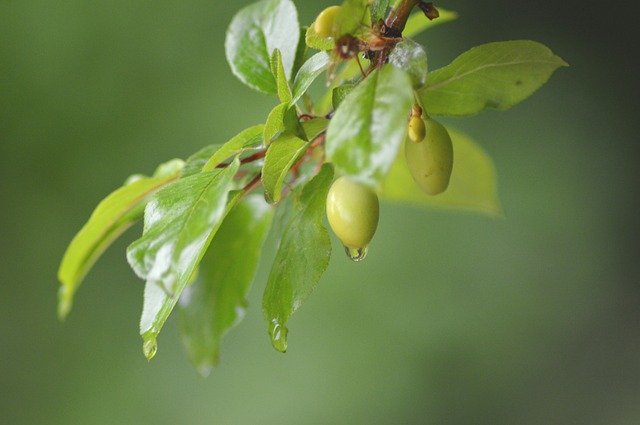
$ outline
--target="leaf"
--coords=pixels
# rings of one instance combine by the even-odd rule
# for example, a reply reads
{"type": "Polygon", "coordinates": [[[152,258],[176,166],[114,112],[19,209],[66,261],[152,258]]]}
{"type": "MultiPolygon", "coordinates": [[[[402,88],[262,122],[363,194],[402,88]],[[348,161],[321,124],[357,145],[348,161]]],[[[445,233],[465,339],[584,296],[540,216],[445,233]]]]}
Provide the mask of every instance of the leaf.
{"type": "Polygon", "coordinates": [[[277,94],[276,81],[270,69],[270,60],[272,52],[277,48],[281,52],[285,75],[289,80],[295,58],[300,30],[297,18],[297,12],[291,0],[261,0],[240,10],[232,20],[227,32],[225,44],[226,56],[232,71],[244,84],[256,90],[271,94],[277,94]]]}
{"type": "Polygon", "coordinates": [[[306,61],[299,70],[295,78],[293,86],[293,96],[290,102],[291,105],[295,104],[307,90],[318,76],[328,68],[330,61],[330,56],[325,52],[318,52],[306,61]]]}
{"type": "Polygon", "coordinates": [[[306,150],[309,144],[305,141],[291,134],[286,133],[273,141],[268,148],[265,158],[262,175],[262,183],[264,187],[266,200],[270,203],[276,203],[280,201],[282,188],[285,179],[291,168],[306,150]]]}
{"type": "Polygon", "coordinates": [[[335,27],[338,37],[345,34],[356,34],[360,29],[365,17],[368,5],[368,0],[344,0],[340,10],[335,19],[335,27]]]}
{"type": "Polygon", "coordinates": [[[323,221],[326,195],[333,179],[333,170],[330,164],[324,164],[318,174],[302,188],[302,192],[284,232],[263,296],[263,309],[273,347],[279,351],[285,352],[287,347],[287,323],[292,314],[306,301],[315,288],[321,276],[328,266],[331,250],[331,242],[323,221]]]}
{"type": "Polygon", "coordinates": [[[174,176],[182,170],[185,165],[185,161],[178,159],[173,159],[166,162],[160,164],[153,173],[153,177],[161,177],[174,176]]]}
{"type": "Polygon", "coordinates": [[[258,145],[262,143],[262,137],[264,129],[264,125],[260,124],[248,128],[233,137],[213,153],[205,164],[201,168],[204,172],[213,170],[225,160],[231,157],[239,154],[251,147],[258,145]]]}
{"type": "Polygon", "coordinates": [[[431,196],[424,194],[416,184],[408,170],[403,151],[399,154],[383,184],[381,196],[384,199],[434,207],[442,207],[485,214],[490,216],[503,217],[503,212],[498,198],[496,173],[492,159],[473,139],[461,132],[447,128],[452,140],[454,153],[454,164],[449,186],[445,192],[439,195],[431,196]]]}
{"type": "MultiPolygon", "coordinates": [[[[226,169],[204,172],[179,180],[157,192],[145,209],[145,218],[143,236],[127,248],[127,260],[137,275],[146,280],[143,311],[140,324],[140,333],[143,338],[145,356],[149,359],[155,355],[156,347],[156,338],[184,289],[190,280],[197,266],[228,210],[228,194],[233,188],[232,180],[239,167],[239,162],[236,158],[226,169]]],[[[232,198],[231,206],[236,198],[232,198]]]]}
{"type": "Polygon", "coordinates": [[[213,239],[200,264],[196,280],[184,290],[178,304],[181,335],[190,359],[201,375],[207,376],[211,368],[218,363],[221,340],[226,333],[243,319],[248,304],[246,299],[258,266],[262,245],[270,227],[273,211],[260,195],[252,195],[245,198],[231,210],[213,239]]]}
{"type": "Polygon", "coordinates": [[[340,105],[330,123],[327,131],[326,152],[328,161],[332,162],[340,172],[358,177],[373,184],[378,184],[387,173],[406,134],[408,116],[413,100],[413,91],[409,77],[402,71],[392,66],[386,65],[380,70],[374,71],[349,94],[340,105]]]}
{"type": "Polygon", "coordinates": [[[310,120],[302,122],[301,124],[307,137],[307,141],[312,141],[319,135],[327,129],[329,122],[327,118],[318,117],[310,120]]]}
{"type": "Polygon", "coordinates": [[[291,74],[296,75],[303,64],[307,55],[307,44],[301,41],[305,39],[307,28],[302,26],[300,29],[298,46],[297,46],[295,59],[291,74]]]}
{"type": "MultiPolygon", "coordinates": [[[[314,108],[316,114],[326,114],[331,111],[333,98],[333,89],[340,87],[342,85],[352,85],[352,88],[362,80],[362,74],[357,61],[351,60],[345,62],[343,66],[337,71],[337,75],[332,81],[324,95],[315,103],[314,108]]],[[[370,61],[362,57],[360,61],[363,69],[368,69],[370,65],[370,61]]],[[[338,109],[334,107],[333,110],[338,109]]]]}
{"type": "Polygon", "coordinates": [[[474,48],[464,53],[447,66],[430,73],[427,86],[419,91],[421,101],[427,112],[432,115],[467,116],[476,114],[487,108],[507,109],[527,98],[547,81],[557,68],[568,65],[560,58],[556,56],[544,45],[530,40],[510,41],[489,43],[474,48]]]}
{"type": "Polygon", "coordinates": [[[419,89],[426,84],[428,69],[428,65],[427,54],[421,45],[410,39],[405,39],[396,45],[389,56],[389,63],[398,68],[405,71],[411,79],[414,89],[419,89]]]}
{"type": "Polygon", "coordinates": [[[283,103],[277,106],[270,112],[264,127],[263,136],[264,144],[267,146],[275,139],[286,132],[296,135],[302,138],[305,137],[303,128],[300,124],[295,106],[291,106],[287,103],[283,103]]]}
{"type": "Polygon", "coordinates": [[[457,19],[458,17],[457,12],[451,11],[438,7],[439,16],[437,19],[431,20],[427,19],[422,12],[416,12],[409,16],[403,32],[403,37],[412,37],[426,30],[457,19]]]}
{"type": "Polygon", "coordinates": [[[390,0],[373,0],[370,6],[371,21],[375,23],[379,20],[385,18],[390,4],[390,0]]]}
{"type": "Polygon", "coordinates": [[[98,204],[87,222],[75,236],[65,252],[58,271],[58,278],[62,286],[59,288],[58,315],[60,319],[65,319],[72,307],[74,295],[87,273],[106,249],[127,229],[141,217],[145,205],[150,195],[163,186],[178,178],[181,166],[185,163],[180,160],[173,160],[158,167],[153,177],[136,176],[135,179],[129,179],[127,184],[113,192],[98,204]]]}
{"type": "Polygon", "coordinates": [[[190,156],[186,161],[184,168],[182,169],[181,176],[182,178],[197,174],[201,172],[204,166],[222,145],[218,144],[212,144],[207,146],[206,146],[190,156]]]}
{"type": "Polygon", "coordinates": [[[356,86],[355,84],[346,83],[336,87],[332,90],[332,103],[334,110],[338,109],[338,108],[342,102],[346,97],[356,86]]]}
{"type": "Polygon", "coordinates": [[[335,42],[333,38],[329,37],[325,38],[320,36],[316,33],[314,25],[310,25],[312,26],[308,27],[305,36],[305,44],[310,48],[322,51],[328,51],[332,50],[335,46],[335,42]]]}
{"type": "Polygon", "coordinates": [[[292,96],[291,90],[289,86],[287,77],[286,77],[281,53],[279,49],[275,49],[272,54],[270,63],[271,69],[273,75],[276,80],[277,92],[279,98],[281,102],[286,103],[290,103],[292,96]]]}

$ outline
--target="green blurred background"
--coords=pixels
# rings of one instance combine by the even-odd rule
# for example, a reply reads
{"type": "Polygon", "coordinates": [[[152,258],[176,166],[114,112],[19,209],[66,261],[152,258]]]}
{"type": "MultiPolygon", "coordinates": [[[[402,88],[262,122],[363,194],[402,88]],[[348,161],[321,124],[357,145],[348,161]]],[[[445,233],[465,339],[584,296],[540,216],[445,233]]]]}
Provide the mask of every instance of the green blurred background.
{"type": "MultiPolygon", "coordinates": [[[[55,320],[56,270],[64,249],[99,200],[134,172],[151,172],[156,164],[173,157],[185,157],[206,144],[223,141],[248,125],[262,122],[274,101],[241,85],[232,75],[223,56],[224,31],[233,14],[249,1],[0,0],[0,251],[0,423],[19,424],[640,424],[640,300],[638,250],[637,46],[635,15],[624,2],[568,1],[556,3],[460,0],[438,3],[462,14],[459,20],[418,37],[428,48],[432,67],[439,67],[474,45],[497,40],[528,38],[544,42],[573,66],[560,70],[538,94],[506,113],[488,112],[470,119],[446,121],[475,136],[495,159],[506,220],[387,204],[383,205],[380,227],[367,261],[356,265],[338,251],[312,299],[292,318],[289,351],[285,356],[272,350],[261,317],[260,298],[273,252],[266,252],[251,296],[248,317],[224,341],[221,364],[208,379],[201,379],[187,362],[173,319],[160,337],[158,355],[150,364],[143,358],[137,328],[144,286],[127,267],[123,250],[141,229],[132,230],[102,258],[79,292],[74,310],[64,325],[55,320]]],[[[301,22],[308,23],[328,1],[297,1],[301,22]]]]}

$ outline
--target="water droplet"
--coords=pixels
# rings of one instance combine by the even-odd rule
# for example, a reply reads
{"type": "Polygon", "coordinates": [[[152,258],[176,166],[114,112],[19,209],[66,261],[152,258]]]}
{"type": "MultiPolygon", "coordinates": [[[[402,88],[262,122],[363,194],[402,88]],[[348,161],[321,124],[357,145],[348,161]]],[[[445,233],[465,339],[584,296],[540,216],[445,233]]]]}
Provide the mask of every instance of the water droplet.
{"type": "Polygon", "coordinates": [[[197,371],[202,378],[205,378],[209,376],[212,369],[212,365],[208,363],[204,363],[197,366],[197,371]]]}
{"type": "Polygon", "coordinates": [[[368,247],[358,248],[352,248],[345,246],[345,251],[347,255],[352,261],[356,262],[364,260],[366,258],[368,251],[368,247]]]}
{"type": "Polygon", "coordinates": [[[143,352],[147,360],[151,360],[155,355],[157,351],[157,342],[156,337],[152,334],[147,335],[143,336],[144,340],[143,345],[143,352]]]}
{"type": "Polygon", "coordinates": [[[288,330],[285,326],[280,324],[277,319],[273,319],[269,326],[269,333],[271,337],[271,341],[274,348],[282,353],[286,352],[287,346],[287,338],[288,330]]]}

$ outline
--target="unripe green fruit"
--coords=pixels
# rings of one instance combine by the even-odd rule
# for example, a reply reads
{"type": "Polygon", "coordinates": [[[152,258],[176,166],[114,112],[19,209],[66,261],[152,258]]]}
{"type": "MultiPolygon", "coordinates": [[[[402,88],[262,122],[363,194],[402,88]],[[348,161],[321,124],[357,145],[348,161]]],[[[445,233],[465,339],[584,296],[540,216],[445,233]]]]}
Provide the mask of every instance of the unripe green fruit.
{"type": "Polygon", "coordinates": [[[420,116],[411,116],[408,127],[408,136],[411,141],[415,143],[419,143],[423,141],[425,137],[426,130],[424,122],[420,116]]]}
{"type": "Polygon", "coordinates": [[[354,250],[365,250],[375,233],[379,217],[379,204],[377,195],[371,188],[346,176],[342,176],[335,181],[329,190],[326,202],[326,212],[329,223],[333,231],[347,249],[354,250]]]}
{"type": "Polygon", "coordinates": [[[326,38],[334,35],[333,32],[336,17],[341,10],[341,6],[334,5],[327,8],[322,11],[317,17],[314,23],[314,30],[319,37],[326,38]]]}
{"type": "Polygon", "coordinates": [[[440,124],[432,119],[429,118],[424,121],[425,127],[425,137],[423,141],[419,143],[414,143],[409,140],[405,142],[405,148],[406,160],[409,171],[420,188],[426,193],[430,195],[435,195],[444,192],[448,186],[453,166],[453,149],[451,139],[446,129],[440,124]]]}

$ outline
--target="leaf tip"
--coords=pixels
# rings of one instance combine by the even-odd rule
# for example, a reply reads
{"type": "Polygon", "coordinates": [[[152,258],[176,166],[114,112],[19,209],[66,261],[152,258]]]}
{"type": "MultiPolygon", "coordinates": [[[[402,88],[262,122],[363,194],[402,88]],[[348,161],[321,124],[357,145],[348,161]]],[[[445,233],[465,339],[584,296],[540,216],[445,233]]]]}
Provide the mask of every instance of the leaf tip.
{"type": "Polygon", "coordinates": [[[64,321],[70,312],[73,304],[73,293],[68,286],[64,285],[59,287],[58,294],[57,316],[60,321],[64,321]]]}
{"type": "Polygon", "coordinates": [[[486,212],[489,217],[496,220],[505,220],[507,217],[503,208],[499,201],[496,201],[496,204],[487,209],[486,212]]]}
{"type": "Polygon", "coordinates": [[[460,15],[459,14],[457,11],[449,10],[446,11],[446,16],[447,20],[454,20],[458,19],[460,15]]]}

